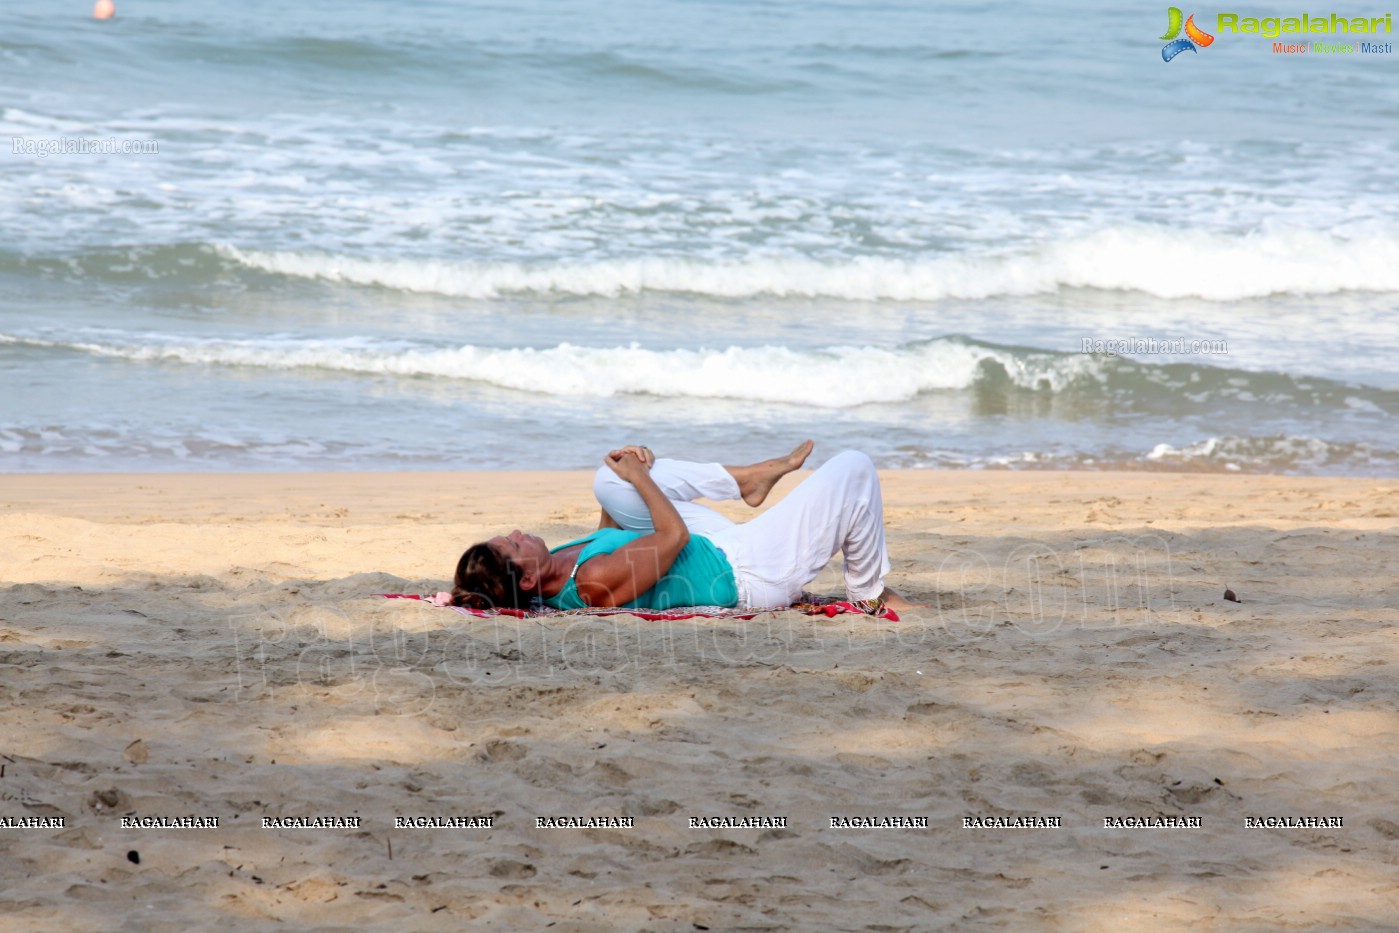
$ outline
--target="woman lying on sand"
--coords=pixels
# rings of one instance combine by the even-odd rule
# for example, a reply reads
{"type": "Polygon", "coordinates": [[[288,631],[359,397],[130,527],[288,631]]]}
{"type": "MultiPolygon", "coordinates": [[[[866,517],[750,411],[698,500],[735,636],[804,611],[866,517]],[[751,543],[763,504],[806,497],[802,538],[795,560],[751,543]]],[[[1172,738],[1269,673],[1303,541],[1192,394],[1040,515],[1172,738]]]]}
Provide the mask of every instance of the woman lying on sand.
{"type": "Polygon", "coordinates": [[[850,600],[878,600],[897,610],[911,605],[883,584],[890,567],[885,544],[881,489],[872,461],[864,454],[849,450],[834,456],[777,505],[748,523],[737,524],[692,499],[742,499],[751,506],[760,505],[781,477],[801,467],[814,446],[808,440],[787,456],[739,468],[654,458],[648,448],[631,446],[609,452],[595,479],[594,491],[603,509],[598,532],[550,550],[542,539],[518,530],[471,546],[461,557],[455,574],[452,604],[477,608],[526,608],[534,596],[556,609],[599,607],[666,609],[693,605],[762,608],[792,604],[837,551],[843,552],[846,593],[850,600]]]}

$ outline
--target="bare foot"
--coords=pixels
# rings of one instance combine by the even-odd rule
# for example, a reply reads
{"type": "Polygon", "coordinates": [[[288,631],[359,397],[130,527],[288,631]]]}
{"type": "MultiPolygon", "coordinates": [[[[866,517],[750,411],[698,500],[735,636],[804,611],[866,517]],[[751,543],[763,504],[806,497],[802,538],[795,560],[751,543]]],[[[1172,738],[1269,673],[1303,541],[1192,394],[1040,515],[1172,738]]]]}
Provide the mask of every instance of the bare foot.
{"type": "Polygon", "coordinates": [[[801,468],[814,448],[813,440],[806,440],[789,454],[785,456],[742,467],[725,467],[738,483],[742,499],[752,508],[761,505],[779,480],[789,473],[801,468]]]}
{"type": "Polygon", "coordinates": [[[890,588],[886,587],[882,592],[879,597],[885,607],[898,611],[920,608],[926,608],[926,606],[911,603],[895,591],[890,588]]]}

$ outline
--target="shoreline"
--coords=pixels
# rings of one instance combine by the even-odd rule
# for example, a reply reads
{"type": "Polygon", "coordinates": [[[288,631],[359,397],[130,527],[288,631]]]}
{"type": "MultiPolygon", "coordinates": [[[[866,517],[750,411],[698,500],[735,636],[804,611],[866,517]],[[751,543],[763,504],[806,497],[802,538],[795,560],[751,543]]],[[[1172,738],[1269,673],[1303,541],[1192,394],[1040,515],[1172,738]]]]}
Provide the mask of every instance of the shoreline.
{"type": "MultiPolygon", "coordinates": [[[[514,477],[525,481],[524,492],[532,497],[539,482],[556,481],[561,484],[579,481],[586,487],[593,473],[592,468],[555,470],[449,469],[416,470],[274,471],[236,471],[0,472],[0,507],[14,507],[13,497],[47,507],[75,507],[63,498],[84,490],[102,494],[130,494],[139,502],[151,502],[156,496],[213,494],[206,487],[211,482],[246,493],[295,495],[313,499],[320,489],[341,486],[356,496],[387,496],[380,483],[391,477],[411,494],[438,497],[432,487],[436,482],[481,483],[486,491],[515,492],[514,477]]],[[[1155,469],[1114,469],[1110,470],[879,468],[883,480],[911,484],[945,482],[951,489],[963,489],[981,482],[991,485],[1062,482],[1071,486],[1096,485],[1105,482],[1149,485],[1199,479],[1208,482],[1319,485],[1332,484],[1399,488],[1399,476],[1325,475],[1155,469]]]]}

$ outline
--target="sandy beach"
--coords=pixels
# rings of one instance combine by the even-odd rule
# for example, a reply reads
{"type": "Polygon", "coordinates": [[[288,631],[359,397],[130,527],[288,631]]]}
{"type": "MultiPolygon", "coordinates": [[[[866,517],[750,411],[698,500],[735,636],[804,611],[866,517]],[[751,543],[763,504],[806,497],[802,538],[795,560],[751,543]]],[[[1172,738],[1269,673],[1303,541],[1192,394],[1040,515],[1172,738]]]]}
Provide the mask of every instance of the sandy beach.
{"type": "MultiPolygon", "coordinates": [[[[559,542],[594,525],[587,473],[0,475],[0,930],[377,930],[1372,930],[1392,927],[1399,899],[1399,537],[1399,483],[1384,480],[1205,474],[920,471],[884,473],[894,586],[929,605],[896,622],[780,613],[739,621],[483,620],[374,594],[441,590],[464,544],[519,526],[559,542]]],[[[840,592],[834,565],[812,589],[840,592]]]]}

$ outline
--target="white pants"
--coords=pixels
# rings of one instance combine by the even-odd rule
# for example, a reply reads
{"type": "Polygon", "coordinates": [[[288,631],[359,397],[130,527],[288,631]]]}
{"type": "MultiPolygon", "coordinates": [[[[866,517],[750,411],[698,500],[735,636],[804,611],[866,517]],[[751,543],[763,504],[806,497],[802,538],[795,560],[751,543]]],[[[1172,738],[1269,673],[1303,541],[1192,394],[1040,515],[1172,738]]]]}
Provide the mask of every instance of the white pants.
{"type": "MultiPolygon", "coordinates": [[[[875,599],[884,589],[884,579],[891,569],[884,537],[882,496],[877,473],[866,454],[847,450],[831,458],[786,497],[750,522],[738,524],[692,499],[739,499],[738,482],[720,465],[660,459],[654,465],[650,475],[674,505],[691,532],[706,537],[723,551],[736,573],[740,608],[762,608],[792,604],[837,552],[843,552],[846,596],[853,600],[875,599]]],[[[599,504],[622,528],[648,533],[654,530],[649,511],[635,488],[604,464],[595,476],[594,491],[599,504]]]]}

